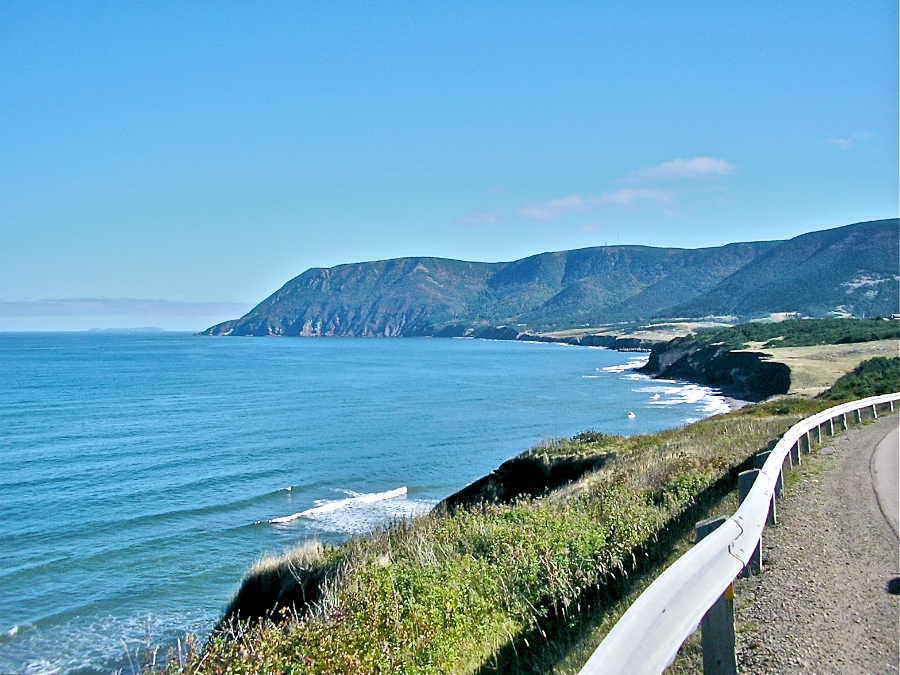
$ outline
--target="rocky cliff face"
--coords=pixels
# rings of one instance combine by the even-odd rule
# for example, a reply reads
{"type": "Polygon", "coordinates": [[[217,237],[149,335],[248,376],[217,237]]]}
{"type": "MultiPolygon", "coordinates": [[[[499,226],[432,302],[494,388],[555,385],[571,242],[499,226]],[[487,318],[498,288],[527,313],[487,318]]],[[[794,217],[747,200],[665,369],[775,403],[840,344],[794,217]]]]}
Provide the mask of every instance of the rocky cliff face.
{"type": "Polygon", "coordinates": [[[652,347],[649,362],[638,371],[656,377],[687,380],[720,388],[727,394],[747,400],[761,400],[774,395],[787,393],[790,387],[790,369],[783,364],[766,361],[764,355],[756,352],[734,351],[724,344],[711,344],[688,337],[652,347]]]}
{"type": "Polygon", "coordinates": [[[204,332],[211,335],[314,336],[406,336],[432,334],[435,322],[446,323],[456,317],[465,315],[471,298],[482,290],[487,279],[501,265],[428,258],[409,258],[345,265],[327,269],[311,269],[292,280],[242,318],[214,326],[204,332]]]}
{"type": "Polygon", "coordinates": [[[483,263],[431,258],[405,258],[312,269],[293,279],[243,317],[204,330],[207,335],[284,336],[461,336],[500,326],[506,336],[529,328],[541,330],[668,317],[698,317],[727,314],[748,319],[774,312],[793,312],[816,317],[839,311],[860,316],[895,313],[900,303],[898,220],[858,224],[804,235],[786,242],[755,242],[692,250],[628,246],[600,247],[541,254],[508,263],[483,263]]]}
{"type": "Polygon", "coordinates": [[[517,499],[539,497],[580,478],[588,472],[603,467],[613,455],[601,454],[586,456],[550,457],[539,452],[531,451],[521,454],[501,464],[499,468],[441,501],[434,509],[438,512],[453,512],[486,504],[503,504],[514,503],[517,499]]]}

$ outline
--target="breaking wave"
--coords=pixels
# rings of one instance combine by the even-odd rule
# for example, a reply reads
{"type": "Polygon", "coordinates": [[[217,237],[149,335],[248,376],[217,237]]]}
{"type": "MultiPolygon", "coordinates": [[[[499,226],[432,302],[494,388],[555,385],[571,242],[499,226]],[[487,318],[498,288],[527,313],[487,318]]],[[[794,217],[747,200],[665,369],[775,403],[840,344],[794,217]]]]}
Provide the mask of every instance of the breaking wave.
{"type": "Polygon", "coordinates": [[[415,500],[407,498],[408,488],[404,486],[399,488],[383,492],[361,494],[344,491],[352,496],[337,500],[317,500],[316,506],[291,515],[265,521],[270,524],[285,524],[301,519],[315,520],[316,529],[342,533],[356,533],[379,526],[394,519],[416,515],[427,511],[437,503],[432,500],[415,500]]]}

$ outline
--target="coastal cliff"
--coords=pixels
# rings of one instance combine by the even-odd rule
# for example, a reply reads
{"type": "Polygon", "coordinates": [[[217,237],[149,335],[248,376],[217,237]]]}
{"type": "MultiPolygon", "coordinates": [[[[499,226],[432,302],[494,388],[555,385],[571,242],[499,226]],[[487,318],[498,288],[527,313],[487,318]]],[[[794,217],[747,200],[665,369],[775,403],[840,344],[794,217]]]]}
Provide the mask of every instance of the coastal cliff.
{"type": "Polygon", "coordinates": [[[806,347],[826,345],[842,345],[900,339],[900,324],[897,320],[877,319],[797,319],[778,322],[755,322],[717,330],[708,330],[653,346],[647,364],[638,371],[656,378],[684,379],[720,388],[728,394],[740,398],[757,401],[776,395],[788,393],[791,386],[791,369],[785,364],[769,360],[772,356],[765,350],[789,347],[806,347]]]}
{"type": "Polygon", "coordinates": [[[544,443],[503,463],[494,471],[444,499],[434,508],[437,513],[453,513],[458,510],[493,504],[511,504],[518,499],[539,497],[581,478],[587,473],[602,468],[615,454],[603,450],[604,445],[612,439],[608,435],[595,432],[584,432],[574,437],[571,443],[544,443]]]}
{"type": "Polygon", "coordinates": [[[732,350],[725,344],[709,344],[690,338],[681,338],[651,349],[650,360],[638,371],[653,377],[686,380],[720,388],[727,394],[736,398],[758,401],[775,395],[787,393],[790,387],[790,370],[785,364],[766,362],[764,354],[732,350]]]}

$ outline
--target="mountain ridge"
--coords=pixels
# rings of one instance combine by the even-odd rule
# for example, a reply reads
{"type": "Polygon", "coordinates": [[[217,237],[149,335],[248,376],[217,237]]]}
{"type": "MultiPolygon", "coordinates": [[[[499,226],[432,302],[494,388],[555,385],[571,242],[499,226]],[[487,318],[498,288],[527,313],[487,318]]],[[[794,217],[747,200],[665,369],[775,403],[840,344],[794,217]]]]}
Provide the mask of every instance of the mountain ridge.
{"type": "Polygon", "coordinates": [[[741,242],[699,249],[661,248],[642,246],[605,246],[541,253],[509,262],[485,263],[424,256],[392,259],[309,269],[291,280],[241,318],[211,326],[202,335],[287,336],[420,336],[465,334],[467,330],[512,325],[522,332],[665,318],[728,315],[748,320],[779,311],[811,316],[892,314],[900,309],[900,219],[863,222],[805,234],[788,240],[741,242]]]}

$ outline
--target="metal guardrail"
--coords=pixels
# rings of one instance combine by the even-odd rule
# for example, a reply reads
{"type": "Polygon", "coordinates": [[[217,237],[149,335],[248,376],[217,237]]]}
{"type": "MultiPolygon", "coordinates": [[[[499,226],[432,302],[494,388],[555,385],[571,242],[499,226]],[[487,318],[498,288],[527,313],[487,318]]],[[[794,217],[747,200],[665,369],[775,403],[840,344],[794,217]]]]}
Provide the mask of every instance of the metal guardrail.
{"type": "Polygon", "coordinates": [[[868,410],[877,419],[877,406],[888,404],[892,412],[900,396],[899,392],[865,399],[833,407],[803,420],[789,429],[773,448],[739,509],[674,563],[647,588],[620,619],[580,671],[578,675],[658,675],[672,663],[681,645],[698,627],[706,614],[719,600],[750,561],[760,543],[785,460],[792,454],[798,458],[803,445],[809,452],[814,432],[820,442],[825,424],[833,436],[836,419],[846,430],[848,414],[856,414],[858,423],[862,421],[862,412],[868,410]]]}

